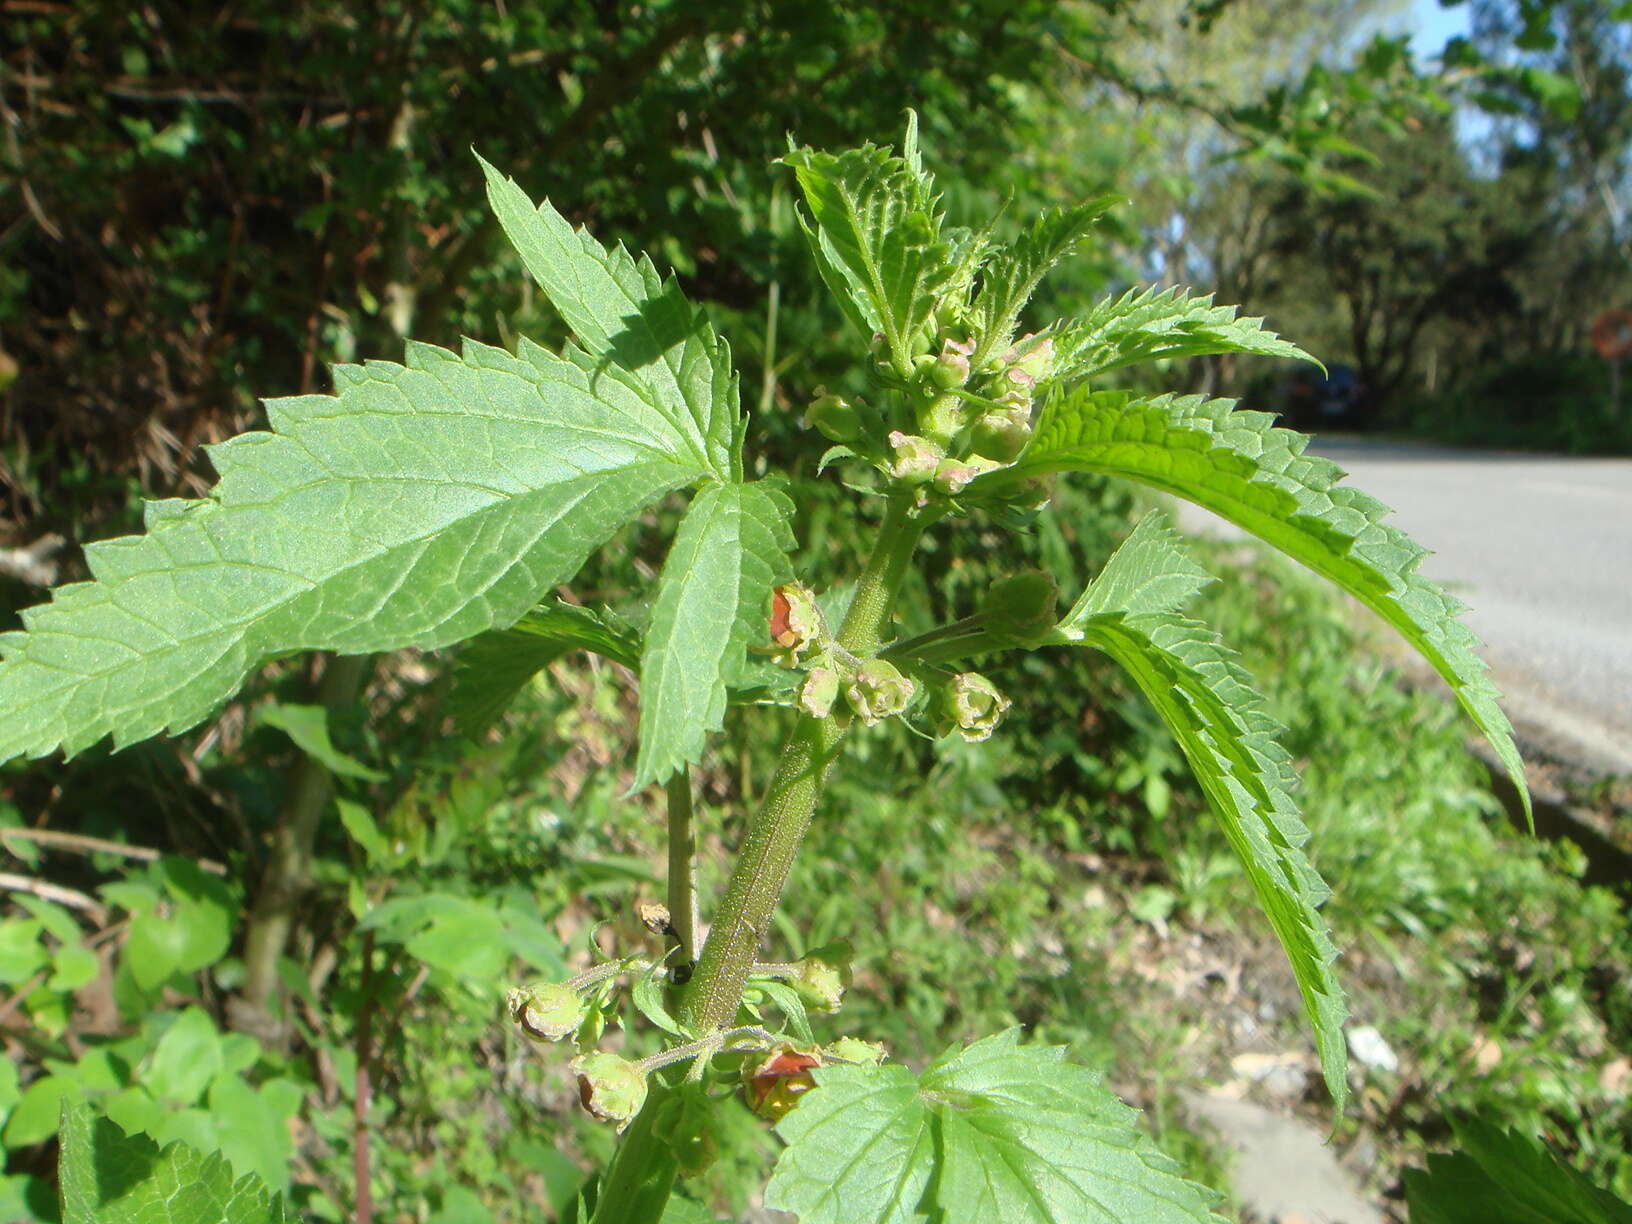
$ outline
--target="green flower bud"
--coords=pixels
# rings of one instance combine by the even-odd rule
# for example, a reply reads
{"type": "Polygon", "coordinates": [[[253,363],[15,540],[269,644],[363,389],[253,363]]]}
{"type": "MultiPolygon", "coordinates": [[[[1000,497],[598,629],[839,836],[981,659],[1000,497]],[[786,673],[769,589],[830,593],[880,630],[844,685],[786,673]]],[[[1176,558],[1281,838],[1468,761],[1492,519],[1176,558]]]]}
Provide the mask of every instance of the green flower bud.
{"type": "Polygon", "coordinates": [[[796,963],[794,974],[787,980],[809,1009],[829,1014],[838,1010],[850,978],[850,961],[853,954],[849,943],[840,941],[811,951],[796,963]]]}
{"type": "Polygon", "coordinates": [[[794,666],[803,653],[825,644],[827,637],[826,625],[812,592],[801,584],[791,583],[774,589],[769,633],[774,644],[773,658],[784,666],[794,666]]]}
{"type": "Polygon", "coordinates": [[[1012,462],[1022,451],[1033,435],[1029,411],[1021,408],[1011,408],[1001,411],[988,412],[976,422],[971,435],[971,447],[974,453],[1004,463],[1012,462]]]}
{"type": "Polygon", "coordinates": [[[947,346],[936,360],[930,372],[932,381],[940,390],[949,390],[964,386],[970,377],[970,368],[967,356],[953,350],[950,341],[947,346]]]}
{"type": "Polygon", "coordinates": [[[1000,579],[991,586],[982,607],[986,630],[995,638],[1023,645],[1034,645],[1055,626],[1058,593],[1055,581],[1046,571],[1030,570],[1000,579]]]}
{"type": "Polygon", "coordinates": [[[513,1020],[527,1037],[537,1043],[556,1041],[575,1033],[584,1016],[584,1002],[578,991],[565,983],[542,983],[510,990],[507,997],[508,1010],[513,1020]]]}
{"type": "Polygon", "coordinates": [[[1027,387],[1052,376],[1055,364],[1054,342],[1052,337],[1039,337],[1034,332],[1020,338],[1003,356],[1004,362],[1008,364],[1012,373],[1021,373],[1028,379],[1027,387]]]}
{"type": "Polygon", "coordinates": [[[982,742],[989,738],[1011,704],[988,679],[976,672],[957,674],[941,693],[940,721],[945,735],[955,731],[968,742],[982,742]]]}
{"type": "Polygon", "coordinates": [[[950,495],[955,495],[960,492],[979,475],[1000,468],[1004,464],[976,453],[963,460],[944,460],[937,468],[934,480],[935,487],[950,495]]]}
{"type": "Polygon", "coordinates": [[[798,703],[810,716],[823,719],[829,715],[840,691],[840,675],[835,669],[824,666],[815,666],[808,672],[799,692],[798,703]]]}
{"type": "Polygon", "coordinates": [[[1029,511],[1038,510],[1047,505],[1055,488],[1056,478],[1053,473],[1040,476],[1031,477],[1019,482],[1005,492],[1002,500],[1004,504],[1020,511],[1029,511]]]}
{"type": "Polygon", "coordinates": [[[823,1051],[832,1061],[865,1066],[879,1066],[887,1056],[886,1047],[881,1043],[868,1041],[850,1036],[844,1036],[824,1046],[823,1051]]]}
{"type": "Polygon", "coordinates": [[[817,430],[832,442],[843,443],[854,441],[861,436],[863,429],[863,418],[856,406],[840,396],[825,393],[810,404],[804,416],[804,424],[817,430]]]}
{"type": "Polygon", "coordinates": [[[914,692],[914,683],[886,660],[870,659],[864,663],[846,685],[846,696],[853,711],[867,725],[873,725],[885,718],[902,713],[906,708],[914,692]]]}
{"type": "Polygon", "coordinates": [[[931,480],[944,456],[944,451],[926,438],[905,434],[898,430],[888,435],[893,457],[889,472],[895,479],[908,484],[922,484],[931,480]]]}
{"type": "Polygon", "coordinates": [[[592,1115],[601,1120],[615,1122],[620,1133],[639,1112],[647,1096],[646,1072],[637,1064],[611,1053],[595,1051],[574,1059],[569,1067],[577,1078],[581,1103],[592,1115]]]}

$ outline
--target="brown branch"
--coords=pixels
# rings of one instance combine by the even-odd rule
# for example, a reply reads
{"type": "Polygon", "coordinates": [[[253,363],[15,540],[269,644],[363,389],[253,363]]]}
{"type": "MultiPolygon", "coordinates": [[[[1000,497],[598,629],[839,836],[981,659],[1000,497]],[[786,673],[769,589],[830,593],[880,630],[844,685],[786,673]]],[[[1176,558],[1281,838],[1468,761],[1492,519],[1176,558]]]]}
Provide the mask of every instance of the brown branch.
{"type": "MultiPolygon", "coordinates": [[[[83,835],[43,829],[15,828],[0,828],[0,844],[15,839],[72,852],[86,854],[105,853],[146,862],[152,862],[166,856],[160,851],[151,847],[136,846],[83,835]]],[[[195,859],[195,863],[202,871],[219,876],[227,875],[227,868],[220,863],[205,859],[195,859]]]]}
{"type": "Polygon", "coordinates": [[[86,912],[100,925],[107,922],[107,909],[94,898],[85,893],[14,873],[0,872],[0,889],[31,894],[61,905],[86,912]]]}

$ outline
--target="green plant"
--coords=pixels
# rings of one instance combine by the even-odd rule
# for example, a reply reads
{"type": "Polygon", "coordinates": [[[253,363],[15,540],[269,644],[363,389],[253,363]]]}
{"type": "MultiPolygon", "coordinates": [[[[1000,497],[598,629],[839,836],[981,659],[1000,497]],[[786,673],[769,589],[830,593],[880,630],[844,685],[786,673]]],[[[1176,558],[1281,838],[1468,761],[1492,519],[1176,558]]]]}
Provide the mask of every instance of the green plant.
{"type": "MultiPolygon", "coordinates": [[[[64,587],[2,643],[0,758],[130,742],[202,721],[264,662],[303,649],[350,653],[442,647],[473,638],[451,701],[475,731],[538,669],[567,650],[587,649],[640,670],[641,709],[634,786],[665,785],[669,818],[668,908],[645,915],[668,953],[620,952],[578,975],[515,987],[506,1010],[529,1039],[572,1041],[583,1104],[624,1135],[610,1165],[581,1201],[597,1220],[659,1220],[678,1181],[709,1163],[716,1097],[740,1083],[787,1143],[765,1194],[803,1219],[1208,1219],[1211,1200],[1138,1131],[1131,1111],[1057,1047],[1020,1045],[1013,1028],[947,1051],[916,1076],[859,1034],[818,1041],[812,1020],[839,1010],[849,973],[848,945],[795,937],[790,960],[758,960],[795,856],[841,749],[862,728],[885,723],[976,744],[990,737],[1012,701],[964,660],[1048,648],[1094,648],[1119,663],[1172,732],[1292,963],[1335,1106],[1346,1096],[1342,998],[1318,909],[1326,890],[1304,857],[1289,758],[1240,665],[1209,630],[1180,611],[1210,580],[1157,516],[1147,516],[1061,616],[1056,575],[1032,569],[999,576],[964,615],[901,637],[893,621],[921,542],[942,525],[975,518],[992,532],[1032,530],[1063,473],[1117,475],[1191,499],[1250,530],[1371,606],[1437,667],[1523,788],[1512,738],[1452,600],[1413,573],[1422,551],[1380,521],[1383,510],[1266,417],[1198,397],[1142,397],[1097,386],[1106,372],[1159,358],[1226,353],[1304,356],[1253,319],[1181,292],[1129,293],[1074,319],[1020,335],[1022,312],[1041,278],[1089,234],[1108,200],[1044,213],[1011,242],[945,223],[910,121],[901,155],[871,145],[834,156],[796,147],[787,156],[808,209],[803,221],[820,274],[866,343],[867,395],[817,400],[806,420],[835,444],[826,455],[879,510],[877,535],[852,585],[817,595],[794,579],[794,506],[775,476],[752,480],[730,354],[703,315],[646,261],[604,248],[484,163],[494,213],[576,340],[555,354],[523,339],[516,353],[467,342],[461,354],[410,344],[405,365],[336,366],[335,393],[269,401],[272,432],[243,435],[211,450],[221,480],[210,499],[151,503],[147,534],[87,548],[95,581],[64,587]],[[733,703],[790,706],[793,725],[703,939],[699,939],[691,773],[733,703]],[[546,595],[648,505],[692,488],[642,628],[546,595]],[[627,1006],[651,1022],[616,1050],[600,1040],[627,1006]]],[[[477,927],[456,901],[354,899],[368,931],[426,957],[469,946],[477,927]]],[[[313,706],[275,721],[310,754],[346,769],[313,706]]],[[[396,852],[366,811],[342,807],[348,831],[382,868],[396,852]]],[[[487,941],[529,939],[490,915],[487,941]]]]}

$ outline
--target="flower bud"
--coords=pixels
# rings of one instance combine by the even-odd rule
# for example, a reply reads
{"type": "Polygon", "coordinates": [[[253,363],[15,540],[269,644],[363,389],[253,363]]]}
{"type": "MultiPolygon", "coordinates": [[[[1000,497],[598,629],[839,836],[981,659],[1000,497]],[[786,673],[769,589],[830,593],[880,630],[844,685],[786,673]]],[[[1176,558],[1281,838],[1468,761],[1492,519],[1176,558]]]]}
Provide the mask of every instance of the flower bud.
{"type": "Polygon", "coordinates": [[[1000,468],[1003,464],[981,455],[974,454],[963,460],[944,460],[938,465],[934,480],[935,487],[950,495],[955,495],[960,492],[979,475],[1000,468]]]}
{"type": "Polygon", "coordinates": [[[507,997],[508,1010],[513,1020],[527,1037],[536,1042],[556,1041],[575,1033],[584,1016],[584,1002],[577,990],[565,983],[542,983],[510,990],[507,997]]]}
{"type": "Polygon", "coordinates": [[[976,422],[971,435],[971,447],[974,453],[1003,463],[1012,462],[1026,446],[1033,434],[1029,411],[1019,408],[1011,408],[1001,411],[988,412],[976,422]]]}
{"type": "Polygon", "coordinates": [[[750,1106],[757,1115],[778,1121],[796,1106],[800,1097],[816,1085],[810,1071],[824,1064],[819,1048],[794,1046],[783,1042],[752,1073],[746,1083],[745,1088],[750,1106]]]}
{"type": "Polygon", "coordinates": [[[1003,356],[1003,360],[1011,367],[1011,374],[1018,372],[1029,378],[1028,386],[1052,377],[1055,364],[1054,342],[1052,336],[1040,337],[1032,332],[1020,338],[1003,356]]]}
{"type": "Polygon", "coordinates": [[[637,1064],[611,1053],[595,1051],[574,1059],[569,1067],[577,1078],[581,1104],[599,1120],[615,1122],[620,1133],[639,1112],[647,1096],[646,1072],[637,1064]]]}
{"type": "Polygon", "coordinates": [[[840,691],[840,675],[835,669],[824,666],[815,666],[808,672],[799,692],[798,704],[814,718],[824,718],[829,715],[840,691]]]}
{"type": "Polygon", "coordinates": [[[791,583],[774,589],[769,633],[776,648],[772,656],[784,666],[794,666],[802,654],[823,644],[827,636],[825,622],[812,592],[801,584],[791,583]]]}
{"type": "Polygon", "coordinates": [[[1058,591],[1053,576],[1044,571],[1030,570],[1003,578],[992,584],[982,607],[986,630],[994,637],[1017,644],[1033,645],[1055,626],[1058,591]]]}
{"type": "Polygon", "coordinates": [[[1047,505],[1053,494],[1056,482],[1056,474],[1051,473],[1040,476],[1030,477],[1018,483],[1003,493],[1002,503],[1019,511],[1036,511],[1047,505]]]}
{"type": "Polygon", "coordinates": [[[939,719],[945,735],[955,731],[967,742],[982,742],[989,738],[1011,704],[987,678],[977,673],[970,672],[957,674],[942,692],[939,719]]]}
{"type": "Polygon", "coordinates": [[[894,455],[889,472],[895,479],[908,484],[924,484],[935,476],[937,467],[944,457],[942,449],[923,437],[905,434],[898,430],[889,434],[889,441],[894,455]]]}
{"type": "Polygon", "coordinates": [[[797,962],[788,982],[809,1009],[824,1013],[836,1012],[840,1007],[845,990],[849,981],[852,950],[849,944],[841,941],[812,950],[797,962]]]}
{"type": "Polygon", "coordinates": [[[862,416],[856,406],[842,397],[831,394],[824,394],[815,399],[805,411],[804,424],[817,430],[828,439],[837,443],[853,442],[861,436],[863,428],[862,416]]]}
{"type": "Polygon", "coordinates": [[[868,1041],[851,1036],[844,1036],[826,1045],[822,1052],[833,1061],[870,1067],[880,1065],[887,1055],[887,1051],[882,1043],[868,1041]]]}
{"type": "Polygon", "coordinates": [[[971,373],[968,357],[959,352],[953,351],[950,341],[936,361],[930,371],[931,380],[940,390],[949,390],[964,386],[967,382],[971,373]]]}
{"type": "Polygon", "coordinates": [[[885,718],[902,713],[906,708],[914,692],[913,682],[887,661],[875,658],[865,662],[846,686],[846,696],[852,709],[865,725],[873,725],[885,718]]]}

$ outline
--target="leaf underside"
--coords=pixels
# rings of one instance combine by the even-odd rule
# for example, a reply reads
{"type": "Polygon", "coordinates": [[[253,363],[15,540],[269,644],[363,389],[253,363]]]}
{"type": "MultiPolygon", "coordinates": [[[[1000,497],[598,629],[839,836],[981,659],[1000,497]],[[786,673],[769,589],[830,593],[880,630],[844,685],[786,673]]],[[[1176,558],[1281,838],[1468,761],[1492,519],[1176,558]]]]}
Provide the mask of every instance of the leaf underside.
{"type": "Polygon", "coordinates": [[[1218,1223],[1210,1208],[1219,1196],[1191,1181],[1135,1127],[1136,1114],[1105,1089],[1098,1074],[1065,1060],[1063,1047],[1020,1046],[1016,1029],[947,1051],[917,1079],[905,1067],[825,1067],[813,1073],[818,1084],[776,1128],[787,1143],[765,1192],[765,1205],[797,1214],[802,1224],[988,1224],[1110,1224],[1138,1220],[1141,1224],[1218,1223]]]}
{"type": "Polygon", "coordinates": [[[1451,1155],[1429,1155],[1426,1170],[1408,1170],[1404,1177],[1412,1224],[1482,1224],[1499,1219],[1504,1224],[1632,1224],[1632,1205],[1597,1187],[1561,1161],[1539,1141],[1474,1118],[1452,1119],[1452,1128],[1461,1151],[1451,1155]]]}
{"type": "Polygon", "coordinates": [[[145,1135],[126,1135],[115,1123],[96,1115],[86,1103],[64,1103],[59,1170],[64,1224],[295,1224],[296,1217],[285,1210],[282,1198],[251,1173],[235,1181],[229,1164],[219,1153],[204,1155],[177,1141],[161,1149],[145,1135]]]}
{"type": "Polygon", "coordinates": [[[682,766],[699,761],[708,735],[722,728],[729,684],[744,680],[749,642],[766,640],[771,590],[790,576],[792,504],[780,487],[761,482],[707,485],[692,502],[666,558],[641,659],[641,713],[639,746],[632,789],[664,780],[682,766]]]}
{"type": "Polygon", "coordinates": [[[582,351],[556,356],[524,340],[519,356],[467,341],[462,355],[411,343],[405,365],[335,366],[336,396],[311,395],[266,401],[273,432],[246,433],[209,450],[221,478],[208,499],[149,503],[146,534],[90,545],[85,556],[96,581],[61,587],[51,603],[24,612],[26,631],[0,635],[0,758],[79,750],[108,734],[120,746],[165,730],[180,731],[208,716],[263,661],[308,648],[354,653],[449,644],[519,618],[547,588],[570,577],[594,548],[661,494],[705,475],[685,432],[656,419],[636,387],[592,372],[582,351]]]}
{"type": "Polygon", "coordinates": [[[1386,621],[1439,672],[1497,754],[1530,810],[1523,766],[1472,633],[1457,617],[1464,605],[1415,571],[1427,552],[1382,519],[1388,508],[1357,489],[1337,484],[1344,472],[1330,460],[1302,454],[1307,436],[1275,427],[1269,414],[1233,409],[1233,402],[1188,395],[1140,399],[1125,392],[1079,389],[1050,399],[1030,446],[1015,467],[982,479],[990,488],[1003,481],[1065,471],[1098,472],[1132,479],[1203,506],[1276,547],[1357,598],[1386,621]]]}
{"type": "Polygon", "coordinates": [[[1130,290],[1121,297],[1102,302],[1060,331],[1056,341],[1056,370],[1059,383],[1071,383],[1128,365],[1162,359],[1236,353],[1318,362],[1297,346],[1264,329],[1260,318],[1238,317],[1236,306],[1213,305],[1211,295],[1192,297],[1182,288],[1159,289],[1130,290]]]}
{"type": "Polygon", "coordinates": [[[1234,656],[1208,628],[1176,611],[1206,580],[1156,513],[1143,520],[1060,626],[1053,640],[1102,649],[1127,671],[1170,728],[1246,872],[1258,900],[1289,958],[1315,1038],[1325,1080],[1339,1112],[1346,1097],[1345,1003],[1333,967],[1336,953],[1317,910],[1330,893],[1300,849],[1309,836],[1291,796],[1297,781],[1288,755],[1277,739],[1280,731],[1234,656]]]}
{"type": "Polygon", "coordinates": [[[551,600],[532,610],[508,629],[488,631],[469,641],[459,652],[448,702],[449,712],[463,735],[475,736],[495,722],[533,676],[566,653],[579,649],[592,651],[633,670],[639,667],[640,644],[634,634],[586,608],[551,600]]]}

